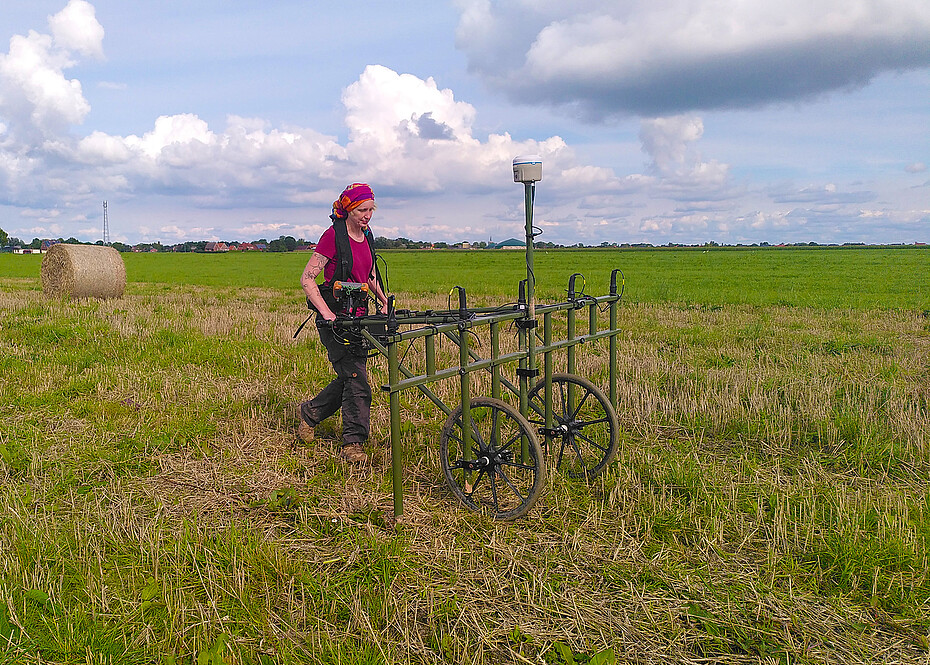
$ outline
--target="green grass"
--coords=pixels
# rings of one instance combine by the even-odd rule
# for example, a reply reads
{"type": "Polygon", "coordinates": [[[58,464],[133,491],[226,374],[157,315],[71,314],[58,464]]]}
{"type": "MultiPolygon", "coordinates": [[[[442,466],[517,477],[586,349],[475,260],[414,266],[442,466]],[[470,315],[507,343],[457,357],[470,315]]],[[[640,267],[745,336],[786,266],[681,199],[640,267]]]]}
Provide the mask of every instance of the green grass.
{"type": "MultiPolygon", "coordinates": [[[[626,279],[625,301],[704,305],[738,304],[828,308],[894,308],[930,310],[930,249],[904,246],[883,248],[721,248],[706,250],[635,249],[537,250],[534,254],[534,269],[541,298],[562,299],[571,274],[582,272],[588,293],[607,293],[612,269],[621,268],[626,279]]],[[[454,285],[462,285],[473,298],[515,299],[518,282],[526,276],[525,256],[523,251],[393,251],[381,252],[387,264],[391,287],[402,293],[447,295],[454,285]]],[[[123,254],[129,282],[283,289],[299,289],[299,276],[309,256],[302,253],[156,254],[123,254]]],[[[0,275],[25,279],[38,277],[40,257],[33,255],[0,255],[0,275]]]]}
{"type": "MultiPolygon", "coordinates": [[[[541,298],[562,299],[571,273],[582,272],[588,293],[608,293],[611,270],[621,268],[627,281],[626,301],[713,305],[736,304],[825,307],[930,309],[930,251],[917,248],[857,249],[763,249],[692,251],[644,250],[542,250],[534,253],[534,271],[541,298]]],[[[384,253],[392,289],[413,294],[447,294],[453,286],[462,285],[473,298],[516,298],[518,282],[527,276],[523,251],[393,251],[384,253]]],[[[214,256],[126,254],[128,277],[134,281],[285,288],[297,285],[307,254],[231,254],[214,256]]]]}
{"type": "MultiPolygon", "coordinates": [[[[443,414],[414,390],[402,393],[405,515],[393,524],[389,451],[371,444],[371,468],[349,469],[335,458],[338,423],[323,423],[311,445],[297,441],[295,405],[326,383],[331,372],[314,331],[290,337],[306,313],[296,280],[307,255],[125,255],[130,283],[122,300],[64,302],[43,297],[34,256],[0,258],[0,663],[587,663],[636,662],[824,663],[925,662],[930,644],[930,371],[926,252],[914,250],[539,252],[536,267],[543,290],[555,299],[577,263],[583,264],[590,294],[602,294],[615,259],[627,280],[618,366],[622,433],[619,457],[600,478],[584,484],[551,472],[544,495],[525,520],[501,525],[459,507],[444,485],[436,454],[443,414]],[[779,300],[792,283],[791,301],[779,300]]],[[[475,301],[505,302],[522,270],[522,254],[493,254],[493,271],[478,252],[396,253],[387,256],[400,300],[417,308],[444,306],[449,286],[461,283],[475,301]]],[[[578,371],[603,385],[608,372],[602,347],[579,347],[578,371]]],[[[387,398],[375,391],[373,442],[388,436],[387,398]]],[[[455,380],[434,386],[445,400],[456,401],[455,380]]],[[[385,362],[374,360],[372,385],[386,381],[385,362]]],[[[447,364],[457,351],[446,343],[436,353],[447,364]]],[[[412,346],[406,360],[416,366],[423,347],[412,346]]],[[[475,376],[478,393],[487,389],[486,378],[475,376]]]]}

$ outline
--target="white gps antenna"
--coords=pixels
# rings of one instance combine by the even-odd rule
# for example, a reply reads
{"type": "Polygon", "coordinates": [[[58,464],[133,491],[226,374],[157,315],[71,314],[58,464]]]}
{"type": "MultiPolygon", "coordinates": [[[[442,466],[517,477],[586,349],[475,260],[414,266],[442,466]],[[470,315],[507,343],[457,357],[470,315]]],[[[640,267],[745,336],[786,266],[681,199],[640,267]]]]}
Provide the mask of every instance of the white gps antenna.
{"type": "Polygon", "coordinates": [[[539,155],[524,155],[514,158],[513,163],[514,182],[531,183],[542,180],[542,161],[539,155]]]}

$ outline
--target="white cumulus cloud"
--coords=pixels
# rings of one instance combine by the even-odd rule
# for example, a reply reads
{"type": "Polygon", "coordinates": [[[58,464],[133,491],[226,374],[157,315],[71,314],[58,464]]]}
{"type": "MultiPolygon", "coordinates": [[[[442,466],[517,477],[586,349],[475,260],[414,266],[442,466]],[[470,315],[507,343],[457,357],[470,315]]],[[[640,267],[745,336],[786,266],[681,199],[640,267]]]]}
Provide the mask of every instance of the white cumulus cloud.
{"type": "Polygon", "coordinates": [[[49,18],[49,25],[55,42],[60,48],[87,56],[103,58],[103,51],[102,44],[104,36],[104,29],[96,19],[95,10],[91,4],[83,0],[70,0],[68,4],[63,10],[49,18]]]}
{"type": "Polygon", "coordinates": [[[704,128],[702,119],[695,116],[673,116],[642,120],[639,136],[643,149],[650,157],[649,171],[664,179],[663,187],[672,187],[699,188],[709,193],[728,183],[729,167],[714,160],[707,162],[702,161],[700,153],[695,148],[696,142],[703,136],[704,128]]]}
{"type": "Polygon", "coordinates": [[[566,150],[565,142],[557,136],[543,141],[515,141],[507,134],[492,134],[483,140],[472,133],[476,112],[472,105],[455,99],[452,89],[440,89],[432,77],[424,80],[409,74],[399,74],[384,66],[367,66],[358,81],[347,87],[343,96],[349,137],[348,151],[353,162],[362,166],[370,179],[407,189],[434,191],[444,187],[501,186],[502,176],[510,172],[513,156],[526,152],[538,153],[557,164],[566,150]]]}
{"type": "Polygon", "coordinates": [[[90,109],[78,80],[67,78],[64,72],[75,64],[74,55],[102,56],[103,29],[94,17],[93,7],[82,0],[72,0],[63,10],[49,18],[52,35],[31,31],[26,35],[16,35],[11,38],[9,52],[5,54],[0,53],[0,118],[7,127],[7,140],[21,139],[27,141],[43,136],[48,137],[62,132],[70,126],[81,123],[90,109]]]}

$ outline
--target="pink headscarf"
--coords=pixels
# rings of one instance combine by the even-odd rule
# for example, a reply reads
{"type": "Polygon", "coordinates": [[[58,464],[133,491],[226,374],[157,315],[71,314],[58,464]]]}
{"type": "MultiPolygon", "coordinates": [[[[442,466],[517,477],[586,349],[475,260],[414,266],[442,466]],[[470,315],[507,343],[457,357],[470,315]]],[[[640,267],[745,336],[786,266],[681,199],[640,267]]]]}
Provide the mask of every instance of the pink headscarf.
{"type": "Polygon", "coordinates": [[[339,218],[346,218],[349,212],[357,207],[367,200],[374,200],[374,195],[369,185],[362,183],[353,183],[347,187],[333,204],[333,214],[339,218]]]}

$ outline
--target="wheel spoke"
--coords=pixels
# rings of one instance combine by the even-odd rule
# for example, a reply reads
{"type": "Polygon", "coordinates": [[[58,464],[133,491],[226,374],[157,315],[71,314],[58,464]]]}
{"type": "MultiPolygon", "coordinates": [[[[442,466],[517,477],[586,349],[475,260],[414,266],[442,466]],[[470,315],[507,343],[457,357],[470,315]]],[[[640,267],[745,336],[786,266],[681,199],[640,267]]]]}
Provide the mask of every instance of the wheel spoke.
{"type": "Polygon", "coordinates": [[[562,460],[563,460],[566,443],[565,437],[561,437],[561,444],[559,450],[558,458],[556,464],[556,468],[561,468],[562,460]]]}
{"type": "MultiPolygon", "coordinates": [[[[568,447],[574,452],[574,456],[579,467],[584,470],[588,467],[582,449],[577,443],[575,436],[568,436],[564,438],[567,439],[568,447]]],[[[565,442],[563,439],[563,449],[565,442]]]]}
{"type": "Polygon", "coordinates": [[[513,444],[524,436],[524,432],[516,432],[513,437],[509,439],[506,443],[501,444],[501,446],[495,450],[497,452],[507,452],[511,451],[513,444]]]}
{"type": "Polygon", "coordinates": [[[492,472],[490,475],[490,479],[493,505],[496,512],[500,512],[500,507],[498,499],[497,486],[495,479],[496,474],[492,472]]]}
{"type": "MultiPolygon", "coordinates": [[[[489,446],[485,442],[477,426],[473,421],[472,426],[472,441],[480,453],[485,454],[489,451],[489,446]]],[[[462,443],[463,447],[465,443],[463,439],[462,443]]]]}
{"type": "Polygon", "coordinates": [[[577,415],[581,410],[584,404],[591,395],[592,394],[590,391],[586,391],[583,397],[579,402],[573,413],[571,415],[569,419],[574,420],[577,416],[577,415]]]}
{"type": "Polygon", "coordinates": [[[532,410],[535,411],[538,416],[544,420],[539,421],[530,419],[530,422],[537,423],[544,422],[545,413],[544,409],[544,405],[542,405],[541,401],[536,401],[531,398],[529,405],[532,410]]]}
{"type": "Polygon", "coordinates": [[[498,466],[505,466],[516,469],[522,470],[526,470],[530,471],[535,469],[537,467],[534,465],[529,465],[516,462],[504,461],[498,466]]]}
{"type": "Polygon", "coordinates": [[[573,438],[577,437],[586,441],[593,446],[606,453],[610,449],[601,445],[601,444],[586,436],[580,432],[576,432],[573,438]]]}
{"type": "Polygon", "coordinates": [[[512,483],[507,475],[500,469],[498,469],[497,473],[519,498],[521,502],[525,500],[525,498],[517,487],[512,483]]]}
{"type": "Polygon", "coordinates": [[[610,423],[609,419],[607,416],[600,418],[588,421],[582,421],[578,420],[574,421],[575,426],[579,428],[587,427],[587,426],[604,423],[610,423]]]}
{"type": "Polygon", "coordinates": [[[565,384],[560,383],[554,385],[558,385],[558,390],[560,398],[561,406],[561,412],[567,416],[569,412],[569,406],[567,398],[567,392],[565,384]]]}
{"type": "MultiPolygon", "coordinates": [[[[448,434],[448,436],[459,443],[463,449],[465,445],[464,428],[461,419],[456,421],[457,428],[448,434]]],[[[480,452],[484,453],[487,449],[483,444],[480,433],[474,423],[472,423],[472,441],[480,452]]]]}

